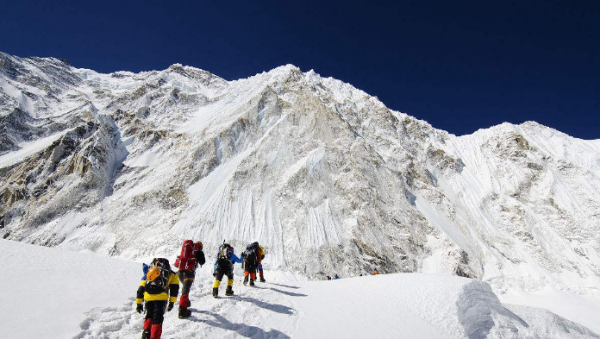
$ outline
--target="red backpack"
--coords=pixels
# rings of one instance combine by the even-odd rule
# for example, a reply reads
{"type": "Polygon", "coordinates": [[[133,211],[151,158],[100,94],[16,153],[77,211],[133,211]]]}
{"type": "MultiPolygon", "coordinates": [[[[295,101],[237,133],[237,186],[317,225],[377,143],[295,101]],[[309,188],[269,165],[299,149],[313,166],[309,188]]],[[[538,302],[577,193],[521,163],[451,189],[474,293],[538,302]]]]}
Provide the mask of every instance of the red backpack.
{"type": "Polygon", "coordinates": [[[192,240],[185,240],[182,247],[180,256],[178,256],[174,264],[179,270],[196,270],[196,260],[195,251],[199,250],[192,240]]]}

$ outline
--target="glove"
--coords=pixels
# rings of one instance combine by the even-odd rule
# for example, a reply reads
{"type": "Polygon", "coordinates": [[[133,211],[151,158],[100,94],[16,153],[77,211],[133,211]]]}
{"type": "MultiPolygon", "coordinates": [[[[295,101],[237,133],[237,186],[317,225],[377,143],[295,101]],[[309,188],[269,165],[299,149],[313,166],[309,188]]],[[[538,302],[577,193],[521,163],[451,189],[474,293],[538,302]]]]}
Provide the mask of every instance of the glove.
{"type": "Polygon", "coordinates": [[[141,304],[137,304],[136,309],[136,310],[138,313],[142,313],[143,311],[143,304],[139,303],[141,304]]]}
{"type": "Polygon", "coordinates": [[[174,302],[169,302],[167,309],[167,311],[171,311],[172,310],[174,306],[174,302]]]}

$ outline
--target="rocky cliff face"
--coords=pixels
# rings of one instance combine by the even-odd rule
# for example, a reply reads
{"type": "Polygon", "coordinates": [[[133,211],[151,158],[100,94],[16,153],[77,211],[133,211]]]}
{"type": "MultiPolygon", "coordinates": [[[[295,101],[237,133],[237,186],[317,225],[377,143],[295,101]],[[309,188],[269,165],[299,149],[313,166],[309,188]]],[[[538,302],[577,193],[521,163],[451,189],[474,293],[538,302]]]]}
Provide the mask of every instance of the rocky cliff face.
{"type": "Polygon", "coordinates": [[[315,277],[326,274],[357,275],[377,268],[384,272],[426,272],[449,273],[486,280],[498,289],[514,286],[533,290],[547,284],[573,289],[600,288],[600,141],[582,141],[535,123],[505,124],[458,138],[407,115],[387,109],[379,100],[347,84],[287,65],[247,79],[228,81],[196,68],[174,65],[163,71],[102,74],[72,67],[57,59],[19,58],[0,53],[0,233],[4,238],[130,258],[175,253],[183,237],[203,240],[210,254],[224,239],[239,247],[256,240],[267,246],[269,267],[287,269],[315,277]]]}

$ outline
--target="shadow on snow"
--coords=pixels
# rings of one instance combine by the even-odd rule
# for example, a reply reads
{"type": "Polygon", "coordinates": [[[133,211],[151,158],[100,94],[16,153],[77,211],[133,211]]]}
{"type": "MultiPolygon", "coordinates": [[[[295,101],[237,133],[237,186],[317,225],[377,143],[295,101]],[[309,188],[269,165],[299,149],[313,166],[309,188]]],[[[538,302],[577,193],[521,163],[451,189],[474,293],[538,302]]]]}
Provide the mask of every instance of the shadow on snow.
{"type": "Polygon", "coordinates": [[[272,311],[283,314],[292,315],[294,314],[293,309],[287,306],[279,304],[272,304],[250,297],[236,296],[232,296],[231,299],[249,302],[255,304],[255,305],[264,309],[272,311]]]}
{"type": "Polygon", "coordinates": [[[270,282],[266,283],[269,284],[274,285],[287,288],[295,289],[299,289],[300,287],[288,285],[275,283],[270,282]]]}
{"type": "Polygon", "coordinates": [[[306,297],[307,295],[302,293],[298,293],[285,291],[275,288],[269,288],[270,290],[290,296],[295,297],[306,297]]]}
{"type": "Polygon", "coordinates": [[[189,320],[206,323],[207,325],[237,332],[240,335],[249,338],[265,338],[288,339],[291,338],[282,332],[274,329],[267,331],[255,326],[248,325],[241,323],[232,323],[224,317],[218,314],[207,311],[196,310],[195,314],[203,314],[214,317],[215,320],[205,319],[200,319],[194,316],[188,318],[189,320]]]}

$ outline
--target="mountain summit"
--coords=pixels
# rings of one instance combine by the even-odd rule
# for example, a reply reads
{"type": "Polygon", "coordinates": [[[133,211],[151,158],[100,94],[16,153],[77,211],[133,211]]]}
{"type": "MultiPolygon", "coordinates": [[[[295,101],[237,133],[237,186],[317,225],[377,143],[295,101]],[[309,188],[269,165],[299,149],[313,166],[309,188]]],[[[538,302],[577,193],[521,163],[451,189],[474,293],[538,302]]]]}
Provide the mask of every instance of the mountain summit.
{"type": "Polygon", "coordinates": [[[185,237],[202,240],[210,254],[224,239],[236,246],[258,240],[267,247],[269,268],[294,271],[315,278],[334,272],[347,277],[378,269],[382,272],[446,273],[485,280],[496,290],[511,288],[534,291],[548,285],[584,294],[600,287],[600,140],[583,141],[533,122],[516,125],[506,123],[459,138],[405,114],[388,109],[380,100],[343,82],[288,65],[245,79],[228,81],[200,69],[176,64],[163,71],[99,73],[74,67],[55,58],[20,58],[0,53],[0,234],[2,238],[126,258],[175,253],[185,237]]]}

